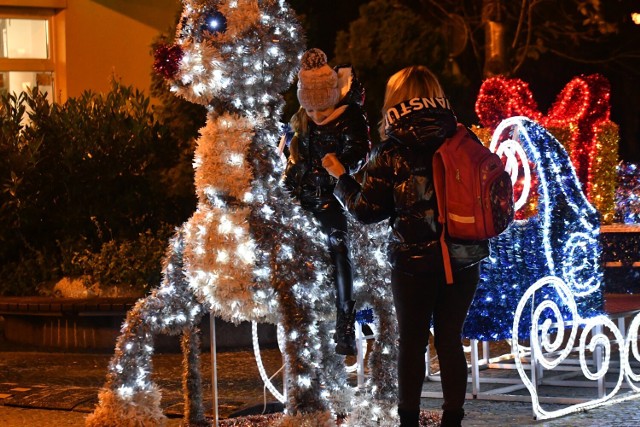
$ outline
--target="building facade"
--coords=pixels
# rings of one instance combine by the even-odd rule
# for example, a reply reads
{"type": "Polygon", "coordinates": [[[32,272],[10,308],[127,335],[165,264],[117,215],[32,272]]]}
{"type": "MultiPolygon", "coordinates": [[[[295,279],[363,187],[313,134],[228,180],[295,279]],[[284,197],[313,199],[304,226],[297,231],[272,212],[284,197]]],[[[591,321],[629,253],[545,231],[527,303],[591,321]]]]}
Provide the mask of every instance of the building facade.
{"type": "Polygon", "coordinates": [[[180,0],[0,0],[0,93],[18,93],[29,88],[35,88],[48,93],[50,100],[62,103],[70,97],[76,97],[86,90],[105,92],[109,90],[112,77],[116,78],[126,85],[131,85],[149,94],[153,60],[151,44],[161,33],[172,34],[181,8],[180,0]]]}

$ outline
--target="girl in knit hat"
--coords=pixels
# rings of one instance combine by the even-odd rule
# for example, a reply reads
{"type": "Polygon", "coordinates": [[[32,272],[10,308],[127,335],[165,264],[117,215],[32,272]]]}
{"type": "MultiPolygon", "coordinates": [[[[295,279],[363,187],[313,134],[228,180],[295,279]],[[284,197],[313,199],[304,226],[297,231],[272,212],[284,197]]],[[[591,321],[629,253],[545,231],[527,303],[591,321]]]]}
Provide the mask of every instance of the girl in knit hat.
{"type": "Polygon", "coordinates": [[[364,90],[355,78],[352,68],[348,66],[332,68],[328,65],[326,55],[322,50],[313,48],[304,53],[301,62],[297,94],[301,107],[291,120],[291,126],[295,134],[285,152],[288,156],[284,177],[284,185],[305,210],[310,211],[319,222],[323,233],[327,236],[327,245],[334,268],[334,282],[336,290],[336,333],[334,337],[338,354],[356,355],[355,334],[355,302],[353,298],[353,280],[346,215],[341,205],[333,195],[336,179],[330,176],[322,165],[322,158],[329,153],[334,153],[350,174],[356,173],[366,161],[370,148],[369,126],[362,106],[364,99],[364,90]]]}

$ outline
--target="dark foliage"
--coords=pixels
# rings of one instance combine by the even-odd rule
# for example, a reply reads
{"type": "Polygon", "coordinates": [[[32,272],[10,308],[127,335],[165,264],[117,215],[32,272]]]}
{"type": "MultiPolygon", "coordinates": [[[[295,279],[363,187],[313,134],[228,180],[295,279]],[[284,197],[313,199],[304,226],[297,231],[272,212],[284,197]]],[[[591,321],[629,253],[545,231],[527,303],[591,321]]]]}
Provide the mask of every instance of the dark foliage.
{"type": "MultiPolygon", "coordinates": [[[[163,242],[167,237],[167,229],[184,221],[194,208],[193,192],[187,195],[173,190],[181,160],[181,144],[171,127],[155,118],[151,110],[149,98],[137,90],[114,81],[110,92],[104,95],[87,92],[62,104],[51,104],[43,94],[37,92],[3,96],[0,100],[0,268],[0,293],[7,295],[33,294],[39,284],[69,275],[86,274],[93,280],[95,272],[78,262],[82,257],[98,264],[89,254],[109,255],[111,259],[100,262],[119,266],[122,275],[129,274],[134,267],[140,269],[140,263],[131,259],[135,254],[122,250],[105,251],[105,245],[114,245],[119,248],[124,244],[146,241],[152,236],[163,242]]],[[[142,269],[157,271],[146,276],[157,281],[159,277],[160,256],[156,256],[142,269]]],[[[111,276],[109,286],[125,280],[121,277],[111,276]]],[[[143,288],[151,283],[136,283],[143,288]]]]}

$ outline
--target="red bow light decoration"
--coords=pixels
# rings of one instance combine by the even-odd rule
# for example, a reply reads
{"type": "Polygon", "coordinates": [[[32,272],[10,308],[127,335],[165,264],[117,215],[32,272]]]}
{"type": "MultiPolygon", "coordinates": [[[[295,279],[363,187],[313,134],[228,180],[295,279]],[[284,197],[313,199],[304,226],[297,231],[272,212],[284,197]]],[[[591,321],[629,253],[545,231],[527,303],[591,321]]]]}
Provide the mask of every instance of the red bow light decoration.
{"type": "Polygon", "coordinates": [[[596,156],[607,155],[613,162],[612,169],[617,163],[617,146],[618,140],[616,127],[615,137],[611,138],[611,126],[616,126],[610,120],[610,85],[608,80],[600,74],[578,76],[570,81],[560,93],[545,117],[539,110],[527,83],[515,78],[511,79],[500,76],[486,79],[480,89],[476,104],[476,109],[481,125],[493,131],[501,121],[507,118],[520,115],[531,118],[550,130],[564,145],[570,157],[579,179],[589,200],[594,204],[594,165],[604,163],[596,156]],[[614,147],[604,147],[600,140],[601,133],[608,135],[608,139],[613,139],[614,147]],[[614,159],[602,149],[615,151],[614,159]]]}

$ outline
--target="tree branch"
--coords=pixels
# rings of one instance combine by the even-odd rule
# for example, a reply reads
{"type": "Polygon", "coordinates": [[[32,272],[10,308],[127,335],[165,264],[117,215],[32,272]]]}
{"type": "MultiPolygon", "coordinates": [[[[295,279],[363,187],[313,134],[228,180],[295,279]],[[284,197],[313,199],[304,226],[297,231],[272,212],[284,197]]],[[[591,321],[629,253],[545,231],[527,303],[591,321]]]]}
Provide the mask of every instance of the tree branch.
{"type": "Polygon", "coordinates": [[[517,26],[512,44],[512,49],[515,49],[517,43],[524,19],[525,9],[526,4],[527,0],[522,0],[522,3],[519,17],[517,26]]]}
{"type": "Polygon", "coordinates": [[[590,64],[605,64],[615,62],[626,59],[640,59],[640,52],[628,53],[616,54],[603,59],[589,59],[576,57],[555,49],[549,48],[549,51],[557,56],[579,63],[590,64]]]}
{"type": "Polygon", "coordinates": [[[448,19],[449,15],[449,12],[441,6],[440,2],[439,2],[432,0],[427,0],[429,4],[436,8],[437,9],[442,13],[444,17],[443,19],[448,19]]]}

